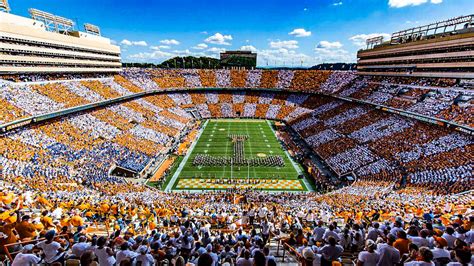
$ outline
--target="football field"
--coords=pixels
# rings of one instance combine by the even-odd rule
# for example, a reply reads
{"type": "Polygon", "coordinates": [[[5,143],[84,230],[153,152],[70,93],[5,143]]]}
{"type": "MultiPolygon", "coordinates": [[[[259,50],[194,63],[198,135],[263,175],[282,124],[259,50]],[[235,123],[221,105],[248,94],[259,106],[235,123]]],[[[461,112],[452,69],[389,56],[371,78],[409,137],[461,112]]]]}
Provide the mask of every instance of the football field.
{"type": "Polygon", "coordinates": [[[266,190],[287,191],[306,191],[306,185],[298,177],[299,166],[293,162],[277,138],[272,128],[274,122],[263,120],[217,119],[219,120],[208,120],[196,142],[190,149],[175,174],[177,178],[171,184],[173,190],[204,190],[223,189],[236,187],[241,188],[252,188],[266,190]]]}

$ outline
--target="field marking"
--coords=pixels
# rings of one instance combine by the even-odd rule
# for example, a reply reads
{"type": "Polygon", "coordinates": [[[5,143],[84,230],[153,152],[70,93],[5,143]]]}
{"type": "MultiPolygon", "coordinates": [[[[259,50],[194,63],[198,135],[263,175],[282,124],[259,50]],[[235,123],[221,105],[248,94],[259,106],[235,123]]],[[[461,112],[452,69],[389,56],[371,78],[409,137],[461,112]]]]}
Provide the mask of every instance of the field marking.
{"type": "Polygon", "coordinates": [[[167,185],[165,189],[166,192],[170,192],[176,182],[178,178],[181,173],[181,171],[184,167],[186,165],[187,161],[199,140],[206,127],[207,127],[208,121],[206,121],[203,128],[199,131],[197,138],[191,145],[190,149],[188,149],[187,153],[184,158],[181,162],[170,181],[167,185]]]}
{"type": "MultiPolygon", "coordinates": [[[[259,124],[246,123],[245,128],[231,120],[224,121],[222,120],[206,120],[205,127],[202,128],[198,137],[193,143],[199,144],[193,147],[193,151],[189,150],[190,156],[183,166],[180,170],[179,175],[172,186],[171,191],[189,191],[194,189],[177,188],[181,179],[192,179],[198,176],[205,177],[212,179],[221,179],[225,178],[229,179],[231,177],[224,175],[230,170],[226,169],[223,173],[223,166],[211,168],[207,170],[193,167],[190,163],[193,154],[202,152],[206,154],[203,150],[207,150],[207,154],[222,156],[224,150],[226,157],[229,152],[229,148],[232,143],[229,143],[227,135],[232,132],[238,134],[246,133],[256,137],[246,152],[255,156],[254,152],[264,151],[265,154],[280,155],[284,156],[284,150],[268,120],[258,120],[259,124]],[[209,131],[214,131],[213,128],[224,128],[229,132],[215,130],[212,143],[208,142],[210,135],[209,131]],[[266,129],[264,124],[270,124],[270,129],[266,129]],[[271,148],[265,147],[271,143],[271,148]],[[263,135],[267,136],[264,139],[263,135]]],[[[265,179],[275,179],[278,177],[282,180],[299,180],[297,174],[299,173],[289,163],[293,161],[285,159],[287,165],[282,168],[273,168],[263,169],[252,167],[249,177],[265,179]]],[[[247,179],[247,170],[244,165],[241,170],[235,170],[232,174],[234,179],[247,179]]],[[[304,180],[300,180],[301,184],[304,188],[304,192],[309,190],[305,185],[304,180]]]]}
{"type": "Polygon", "coordinates": [[[289,180],[281,179],[277,180],[273,179],[258,179],[252,178],[251,181],[258,181],[260,182],[250,184],[238,182],[239,183],[227,183],[231,179],[226,179],[221,183],[212,182],[211,180],[207,179],[180,179],[176,187],[176,190],[193,190],[197,189],[208,190],[219,190],[232,188],[236,187],[241,188],[248,188],[270,190],[276,190],[299,191],[305,191],[304,185],[298,180],[289,180]]]}
{"type": "MultiPolygon", "coordinates": [[[[302,175],[303,173],[301,170],[301,168],[297,166],[297,165],[291,157],[287,150],[288,149],[282,149],[293,166],[296,171],[298,175],[302,175]]],[[[307,191],[313,192],[314,191],[310,185],[306,178],[303,178],[303,182],[305,186],[307,191]]],[[[272,127],[271,126],[270,121],[267,120],[268,125],[270,128],[274,133],[274,134],[276,138],[276,133],[272,127]]]]}
{"type": "MultiPolygon", "coordinates": [[[[252,146],[252,142],[249,142],[248,144],[250,152],[251,158],[253,155],[252,146]]],[[[253,177],[253,178],[257,178],[256,172],[255,171],[255,167],[252,167],[253,177]]],[[[248,126],[248,124],[245,124],[246,128],[246,134],[249,135],[248,126]]]]}

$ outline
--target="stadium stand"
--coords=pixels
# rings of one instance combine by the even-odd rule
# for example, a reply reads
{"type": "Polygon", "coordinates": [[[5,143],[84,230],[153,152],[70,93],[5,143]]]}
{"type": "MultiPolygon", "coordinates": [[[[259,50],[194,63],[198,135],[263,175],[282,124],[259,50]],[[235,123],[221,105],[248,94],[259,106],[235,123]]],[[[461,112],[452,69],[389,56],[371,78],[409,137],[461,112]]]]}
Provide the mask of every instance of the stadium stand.
{"type": "MultiPolygon", "coordinates": [[[[449,77],[404,77],[380,75],[359,75],[352,71],[286,70],[244,70],[146,69],[130,68],[112,75],[60,74],[16,75],[8,73],[0,84],[0,259],[13,265],[25,265],[25,261],[47,265],[95,265],[154,265],[270,265],[282,262],[287,254],[303,265],[409,265],[420,259],[431,265],[467,265],[472,262],[471,249],[474,241],[473,186],[473,92],[471,83],[449,77]],[[174,160],[166,156],[190,143],[200,127],[198,120],[209,118],[256,118],[280,121],[279,138],[303,162],[319,191],[306,193],[270,193],[237,187],[223,191],[168,193],[143,185],[138,178],[149,174],[150,165],[158,165],[157,179],[163,183],[162,175],[174,160]],[[132,172],[136,183],[114,171],[117,167],[132,172]],[[345,182],[354,176],[356,182],[345,182]]],[[[243,161],[243,147],[236,145],[239,160],[243,161]]]]}

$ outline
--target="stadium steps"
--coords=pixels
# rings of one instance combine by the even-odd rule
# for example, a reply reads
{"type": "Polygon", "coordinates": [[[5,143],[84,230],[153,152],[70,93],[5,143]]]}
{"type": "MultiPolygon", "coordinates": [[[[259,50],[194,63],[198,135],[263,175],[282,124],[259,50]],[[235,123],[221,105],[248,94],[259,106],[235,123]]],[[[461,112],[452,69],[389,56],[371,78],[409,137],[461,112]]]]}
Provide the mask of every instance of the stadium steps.
{"type": "Polygon", "coordinates": [[[270,255],[275,257],[277,265],[288,266],[296,266],[300,264],[297,261],[294,256],[290,255],[288,251],[285,252],[285,256],[283,261],[283,247],[280,245],[279,249],[277,241],[270,241],[269,245],[270,251],[270,255]]]}

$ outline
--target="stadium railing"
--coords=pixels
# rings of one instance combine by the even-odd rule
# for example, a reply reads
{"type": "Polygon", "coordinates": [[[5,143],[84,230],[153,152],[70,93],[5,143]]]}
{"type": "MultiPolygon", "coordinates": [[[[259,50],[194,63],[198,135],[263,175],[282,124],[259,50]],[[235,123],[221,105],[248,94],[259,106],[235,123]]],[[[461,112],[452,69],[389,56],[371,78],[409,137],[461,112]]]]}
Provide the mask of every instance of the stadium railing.
{"type": "MultiPolygon", "coordinates": [[[[11,247],[20,246],[24,246],[30,244],[36,244],[40,242],[45,240],[45,238],[41,238],[37,239],[18,242],[4,245],[4,252],[10,261],[13,261],[15,255],[21,252],[21,251],[19,248],[18,250],[9,252],[11,247]]],[[[55,237],[55,238],[59,238],[67,236],[66,234],[62,234],[55,237]]]]}

